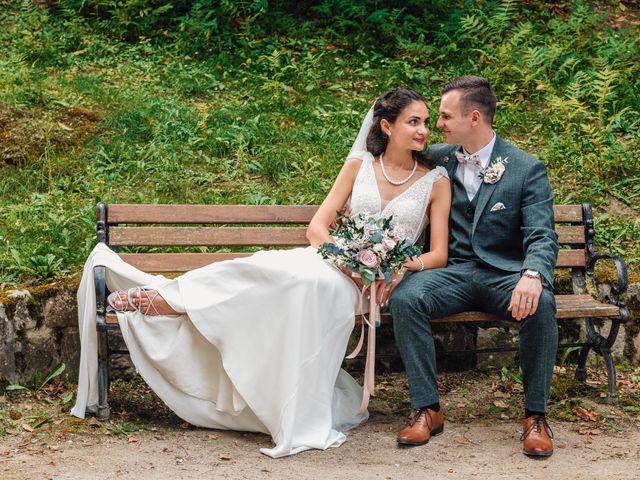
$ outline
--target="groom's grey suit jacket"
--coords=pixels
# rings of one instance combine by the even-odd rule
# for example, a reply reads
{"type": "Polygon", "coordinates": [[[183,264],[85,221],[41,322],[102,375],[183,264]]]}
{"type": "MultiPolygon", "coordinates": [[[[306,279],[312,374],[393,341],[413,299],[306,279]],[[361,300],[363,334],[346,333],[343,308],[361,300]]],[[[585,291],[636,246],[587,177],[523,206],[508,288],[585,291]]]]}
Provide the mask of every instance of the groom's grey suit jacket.
{"type": "MultiPolygon", "coordinates": [[[[554,229],[553,196],[545,165],[534,157],[497,136],[490,159],[490,163],[501,157],[506,162],[503,176],[494,184],[482,182],[478,195],[473,222],[471,243],[475,255],[482,261],[491,266],[509,272],[519,272],[525,269],[532,269],[540,272],[551,286],[559,247],[554,229]]],[[[438,144],[429,148],[429,154],[435,157],[438,163],[446,168],[453,182],[458,163],[455,152],[460,149],[459,145],[438,144]]]]}

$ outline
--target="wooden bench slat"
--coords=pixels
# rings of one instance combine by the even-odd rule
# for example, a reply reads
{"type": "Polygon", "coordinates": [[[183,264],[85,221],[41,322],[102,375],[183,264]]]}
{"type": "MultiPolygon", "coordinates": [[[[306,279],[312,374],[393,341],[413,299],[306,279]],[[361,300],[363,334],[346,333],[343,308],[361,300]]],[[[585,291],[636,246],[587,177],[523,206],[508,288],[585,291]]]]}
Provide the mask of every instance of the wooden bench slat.
{"type": "Polygon", "coordinates": [[[124,261],[143,271],[150,273],[177,272],[183,273],[216,262],[249,256],[253,253],[237,252],[232,253],[159,253],[137,254],[128,254],[124,253],[120,255],[124,261]]]}
{"type": "MultiPolygon", "coordinates": [[[[556,295],[557,309],[557,317],[559,320],[566,319],[572,319],[578,317],[588,317],[605,318],[619,315],[619,309],[615,305],[605,304],[594,299],[589,295],[556,295]]],[[[486,322],[505,321],[502,317],[482,312],[465,312],[458,314],[432,320],[433,324],[486,322]]],[[[107,315],[107,323],[112,324],[117,323],[116,315],[112,313],[107,315]]],[[[381,319],[383,323],[391,323],[391,314],[383,314],[381,319]]]]}
{"type": "Polygon", "coordinates": [[[585,251],[581,249],[580,250],[574,249],[569,250],[567,249],[561,249],[558,254],[556,268],[585,267],[586,263],[585,251]]]}
{"type": "MultiPolygon", "coordinates": [[[[245,257],[251,255],[251,253],[232,252],[228,253],[142,253],[136,254],[126,253],[122,253],[121,256],[126,262],[148,273],[169,272],[186,272],[215,262],[232,259],[238,257],[245,257]]],[[[585,263],[585,255],[583,250],[561,250],[559,254],[557,267],[567,268],[576,267],[584,267],[585,263]]]]}
{"type": "MultiPolygon", "coordinates": [[[[186,272],[218,261],[229,260],[234,258],[250,256],[252,253],[236,252],[231,252],[227,253],[178,253],[174,254],[166,253],[152,253],[130,254],[123,253],[121,256],[126,262],[148,273],[169,272],[186,272]]],[[[568,268],[575,267],[584,267],[585,263],[585,256],[583,250],[562,250],[559,255],[558,263],[558,267],[568,268]]]]}
{"type": "MultiPolygon", "coordinates": [[[[198,245],[217,246],[262,245],[306,245],[305,227],[119,227],[115,226],[110,228],[109,235],[109,244],[116,246],[134,245],[145,246],[181,246],[198,245]]],[[[559,226],[556,230],[561,244],[568,244],[577,245],[584,244],[584,230],[580,227],[559,226]]]]}
{"type": "MultiPolygon", "coordinates": [[[[589,295],[556,295],[557,315],[557,319],[566,319],[580,317],[591,317],[604,318],[619,315],[619,310],[617,306],[599,302],[589,295]]],[[[493,315],[481,312],[466,312],[454,315],[440,319],[434,320],[433,323],[438,323],[457,322],[455,323],[478,321],[492,321],[501,320],[501,318],[493,315]]]]}
{"type": "MultiPolygon", "coordinates": [[[[132,245],[149,246],[175,246],[198,245],[221,246],[244,245],[272,245],[269,241],[274,232],[292,236],[293,242],[289,245],[303,245],[307,243],[304,233],[307,228],[285,227],[110,227],[110,244],[116,246],[132,245]],[[269,232],[260,239],[260,232],[269,232]],[[254,240],[250,240],[253,235],[254,240]]],[[[559,243],[575,245],[584,244],[584,230],[580,227],[570,227],[562,226],[555,229],[559,236],[559,243]]],[[[273,245],[283,245],[281,242],[273,245]]]]}
{"type": "Polygon", "coordinates": [[[581,226],[556,226],[555,230],[558,235],[558,240],[560,244],[572,244],[577,245],[581,244],[584,245],[585,239],[584,228],[581,226]]]}
{"type": "Polygon", "coordinates": [[[554,212],[555,222],[560,223],[583,223],[582,205],[553,205],[554,212]]]}
{"type": "MultiPolygon", "coordinates": [[[[284,224],[297,223],[308,223],[317,209],[318,205],[295,206],[291,205],[168,205],[110,204],[108,208],[108,221],[110,225],[125,223],[138,224],[161,224],[165,223],[204,224],[208,223],[217,224],[250,223],[280,223],[284,224]]],[[[582,223],[582,209],[580,205],[554,205],[555,222],[560,223],[582,223]]]]}
{"type": "Polygon", "coordinates": [[[278,227],[111,227],[109,233],[109,244],[113,246],[248,246],[258,245],[263,246],[296,246],[309,245],[306,236],[306,227],[290,227],[286,228],[278,227]]]}
{"type": "Polygon", "coordinates": [[[278,205],[173,205],[146,205],[124,204],[113,204],[108,206],[108,221],[110,225],[126,223],[131,224],[237,224],[241,223],[282,224],[308,223],[316,212],[318,206],[310,205],[300,206],[278,205]]]}

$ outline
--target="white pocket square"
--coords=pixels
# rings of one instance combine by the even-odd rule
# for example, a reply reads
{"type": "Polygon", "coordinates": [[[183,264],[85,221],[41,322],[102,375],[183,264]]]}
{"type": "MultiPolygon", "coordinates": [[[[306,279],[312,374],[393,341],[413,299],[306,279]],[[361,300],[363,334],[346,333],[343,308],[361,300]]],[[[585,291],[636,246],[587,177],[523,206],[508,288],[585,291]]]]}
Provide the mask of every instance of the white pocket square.
{"type": "Polygon", "coordinates": [[[506,208],[504,204],[502,202],[498,202],[492,206],[490,210],[490,212],[492,212],[502,210],[506,208]]]}

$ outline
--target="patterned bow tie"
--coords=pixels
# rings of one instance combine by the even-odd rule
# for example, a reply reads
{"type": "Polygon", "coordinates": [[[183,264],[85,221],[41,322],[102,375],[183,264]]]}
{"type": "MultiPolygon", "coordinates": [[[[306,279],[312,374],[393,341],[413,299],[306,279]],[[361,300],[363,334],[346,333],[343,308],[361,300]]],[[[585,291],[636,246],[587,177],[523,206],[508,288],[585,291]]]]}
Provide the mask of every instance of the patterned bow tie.
{"type": "Polygon", "coordinates": [[[479,167],[481,166],[481,161],[479,156],[475,154],[473,155],[467,155],[463,153],[458,151],[459,152],[455,152],[455,154],[459,162],[463,164],[473,165],[479,167]]]}

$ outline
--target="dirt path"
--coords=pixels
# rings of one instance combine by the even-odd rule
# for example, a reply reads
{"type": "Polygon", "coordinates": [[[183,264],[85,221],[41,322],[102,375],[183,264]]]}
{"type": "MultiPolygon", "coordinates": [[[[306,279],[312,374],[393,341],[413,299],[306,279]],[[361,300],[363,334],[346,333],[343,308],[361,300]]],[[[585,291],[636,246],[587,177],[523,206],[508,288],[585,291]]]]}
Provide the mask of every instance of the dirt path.
{"type": "Polygon", "coordinates": [[[499,479],[541,478],[548,479],[637,479],[640,475],[640,433],[635,429],[612,434],[582,435],[575,431],[575,423],[555,423],[556,451],[548,460],[531,460],[519,452],[518,425],[511,420],[495,422],[478,420],[468,424],[448,423],[444,435],[435,438],[426,446],[407,449],[397,448],[394,441],[399,419],[392,415],[373,415],[366,425],[350,433],[343,447],[326,451],[312,451],[279,460],[273,460],[259,453],[258,448],[270,445],[269,438],[263,435],[168,428],[138,432],[128,438],[89,434],[72,434],[67,441],[57,444],[39,441],[36,436],[27,440],[27,444],[12,441],[0,446],[0,476],[4,479],[80,479],[84,478],[173,479],[225,478],[230,479],[341,479],[466,478],[499,479]]]}
{"type": "Polygon", "coordinates": [[[405,378],[400,374],[380,378],[377,397],[371,403],[371,417],[366,424],[348,433],[347,442],[339,448],[322,451],[310,451],[275,461],[261,454],[259,448],[273,446],[267,435],[197,429],[182,423],[140,382],[119,383],[112,387],[112,420],[106,423],[72,418],[68,415],[69,403],[62,405],[51,400],[62,397],[63,391],[51,392],[46,399],[23,394],[19,397],[0,397],[0,427],[6,430],[0,437],[0,479],[176,479],[436,479],[634,479],[640,478],[640,418],[629,405],[640,399],[638,372],[619,376],[621,383],[620,402],[609,406],[601,397],[604,386],[598,378],[589,385],[576,383],[569,374],[554,376],[551,424],[555,434],[555,453],[550,459],[538,460],[525,457],[520,451],[520,423],[518,419],[522,399],[517,387],[509,382],[496,382],[496,374],[482,375],[472,372],[443,377],[443,402],[447,415],[444,434],[435,438],[425,447],[397,448],[395,437],[408,409],[405,378]],[[41,417],[48,420],[33,429],[41,417]]]}

